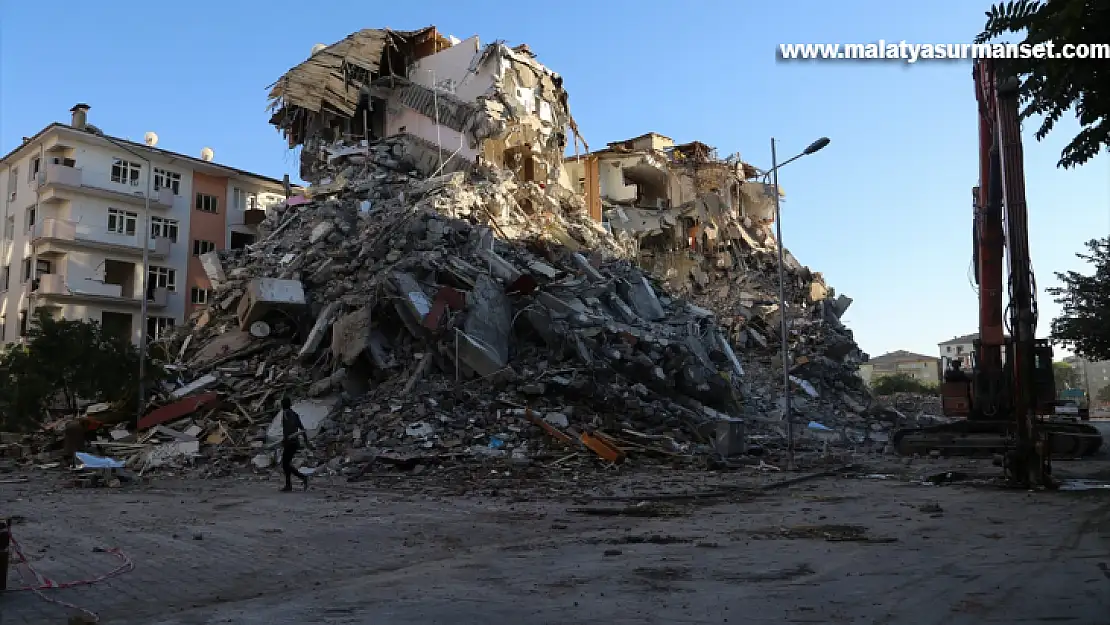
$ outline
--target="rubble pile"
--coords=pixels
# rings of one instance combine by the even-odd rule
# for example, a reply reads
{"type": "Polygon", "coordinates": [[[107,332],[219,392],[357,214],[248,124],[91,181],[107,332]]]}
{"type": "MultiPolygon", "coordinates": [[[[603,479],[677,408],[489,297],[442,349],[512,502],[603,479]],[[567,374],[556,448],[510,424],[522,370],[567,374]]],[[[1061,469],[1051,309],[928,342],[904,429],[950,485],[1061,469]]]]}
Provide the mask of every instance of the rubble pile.
{"type": "MultiPolygon", "coordinates": [[[[719,423],[743,412],[743,367],[710,311],[658,293],[651,279],[619,256],[620,247],[568,197],[523,187],[506,176],[472,180],[461,172],[422,180],[405,161],[403,140],[390,140],[358,146],[332,146],[334,175],[311,189],[311,198],[296,198],[270,211],[262,228],[262,240],[247,250],[208,254],[202,259],[216,291],[213,302],[174,347],[191,385],[177,394],[187,397],[217,389],[247,417],[222,427],[268,426],[281,394],[307,399],[298,407],[336,467],[352,448],[373,448],[376,458],[408,463],[413,457],[506,455],[524,462],[537,446],[584,444],[606,460],[622,459],[625,447],[638,446],[662,455],[688,453],[710,441],[719,423]]],[[[256,452],[263,444],[264,432],[254,433],[256,452]]]]}
{"type": "Polygon", "coordinates": [[[880,399],[879,403],[893,408],[909,418],[917,420],[944,420],[941,398],[939,394],[926,394],[906,392],[898,392],[880,399]]]}
{"type": "Polygon", "coordinates": [[[610,464],[648,456],[674,461],[739,456],[754,442],[766,457],[785,445],[783,367],[789,367],[791,417],[824,448],[833,440],[857,448],[881,447],[892,424],[889,411],[876,410],[855,369],[864,357],[840,319],[850,303],[786,251],[787,302],[779,303],[772,203],[756,168],[697,141],[680,145],[654,132],[592,153],[578,134],[561,76],[541,64],[527,46],[454,39],[431,27],[413,31],[367,28],[314,52],[275,82],[270,92],[271,122],[301,153],[301,175],[312,187],[267,210],[255,242],[243,250],[212,252],[200,258],[214,293],[208,306],[163,345],[181,380],[140,423],[138,440],[116,433],[135,467],[168,466],[201,454],[214,474],[248,463],[268,468],[281,435],[278,401],[291,396],[328,471],[358,474],[372,466],[424,466],[459,460],[499,458],[525,466],[547,457],[559,462],[597,457],[610,464]],[[780,360],[779,324],[784,311],[789,325],[789,363],[780,360]],[[573,137],[577,157],[563,158],[573,137]]]}

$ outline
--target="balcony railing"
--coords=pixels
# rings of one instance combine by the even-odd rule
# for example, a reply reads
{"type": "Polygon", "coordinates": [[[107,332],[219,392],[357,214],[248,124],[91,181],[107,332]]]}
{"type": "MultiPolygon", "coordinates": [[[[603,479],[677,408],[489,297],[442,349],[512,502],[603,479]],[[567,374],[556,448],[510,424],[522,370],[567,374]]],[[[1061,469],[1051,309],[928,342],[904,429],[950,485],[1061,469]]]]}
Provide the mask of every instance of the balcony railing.
{"type": "MultiPolygon", "coordinates": [[[[124,294],[124,285],[88,280],[84,280],[71,285],[64,274],[39,274],[35,279],[27,282],[25,288],[27,294],[52,299],[70,299],[139,306],[141,302],[139,295],[140,286],[130,289],[124,294]]],[[[164,288],[154,288],[148,302],[149,307],[159,308],[166,307],[168,300],[168,291],[164,288]]]]}
{"type": "MultiPolygon", "coordinates": [[[[37,185],[41,192],[53,189],[65,189],[78,191],[107,199],[127,202],[136,205],[145,205],[145,187],[133,187],[131,191],[112,188],[107,180],[91,180],[85,176],[82,169],[61,164],[52,163],[47,165],[37,178],[37,185]]],[[[162,188],[152,192],[149,203],[151,208],[168,209],[173,208],[175,197],[171,188],[162,188]]]]}
{"type": "MultiPolygon", "coordinates": [[[[64,246],[76,246],[141,256],[143,247],[142,233],[138,232],[129,235],[109,231],[105,228],[94,227],[87,224],[54,218],[45,218],[35,225],[33,241],[37,245],[60,244],[64,246]]],[[[166,238],[150,238],[147,242],[148,256],[155,258],[165,258],[170,254],[171,241],[166,238]]],[[[45,246],[40,251],[48,252],[52,250],[45,246]]],[[[60,249],[52,251],[65,251],[60,249]]]]}

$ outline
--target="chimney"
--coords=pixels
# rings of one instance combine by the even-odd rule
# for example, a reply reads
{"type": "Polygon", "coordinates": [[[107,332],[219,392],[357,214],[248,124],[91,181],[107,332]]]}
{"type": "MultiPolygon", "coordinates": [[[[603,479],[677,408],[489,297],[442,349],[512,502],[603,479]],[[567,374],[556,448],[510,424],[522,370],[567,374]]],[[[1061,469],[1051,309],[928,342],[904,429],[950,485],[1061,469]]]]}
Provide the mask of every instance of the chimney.
{"type": "Polygon", "coordinates": [[[71,126],[79,130],[85,130],[87,125],[87,112],[90,108],[89,105],[83,103],[79,103],[70,109],[72,115],[71,126]]]}

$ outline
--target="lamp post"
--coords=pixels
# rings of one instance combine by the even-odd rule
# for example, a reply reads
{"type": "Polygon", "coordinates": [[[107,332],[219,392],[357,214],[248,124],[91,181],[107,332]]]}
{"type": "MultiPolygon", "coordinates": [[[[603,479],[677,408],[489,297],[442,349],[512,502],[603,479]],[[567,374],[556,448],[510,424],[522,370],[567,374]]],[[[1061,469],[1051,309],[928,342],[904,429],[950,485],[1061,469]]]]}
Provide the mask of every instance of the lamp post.
{"type": "Polygon", "coordinates": [[[778,253],[777,257],[779,282],[780,325],[781,355],[783,370],[783,409],[787,427],[788,447],[788,470],[794,470],[795,447],[790,398],[791,394],[788,339],[788,327],[785,294],[784,249],[782,235],[782,228],[780,208],[780,192],[778,176],[778,169],[800,158],[814,153],[826,147],[831,140],[825,136],[813,142],[801,153],[779,164],[777,160],[776,140],[772,137],[771,147],[772,169],[765,173],[773,177],[773,189],[778,253]]]}
{"type": "Polygon", "coordinates": [[[116,147],[125,151],[145,162],[147,170],[146,191],[144,195],[144,209],[142,223],[143,234],[142,241],[142,270],[140,316],[140,333],[138,387],[138,399],[136,417],[136,425],[142,417],[145,406],[145,384],[147,348],[148,337],[147,332],[149,273],[150,197],[152,192],[153,172],[153,166],[150,159],[119,143],[101,132],[97,132],[96,135],[104,139],[116,147]]]}

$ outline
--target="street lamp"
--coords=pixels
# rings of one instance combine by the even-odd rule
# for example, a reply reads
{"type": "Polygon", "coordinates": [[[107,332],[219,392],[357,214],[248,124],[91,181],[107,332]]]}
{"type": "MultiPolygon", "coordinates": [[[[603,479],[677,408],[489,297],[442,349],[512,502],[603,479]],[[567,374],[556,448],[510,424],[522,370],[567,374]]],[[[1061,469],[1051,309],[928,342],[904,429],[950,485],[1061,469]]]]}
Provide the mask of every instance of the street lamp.
{"type": "Polygon", "coordinates": [[[780,190],[778,176],[778,169],[800,158],[815,153],[830,144],[830,138],[823,137],[813,142],[801,153],[779,164],[777,160],[776,141],[772,136],[771,147],[772,168],[763,177],[773,176],[773,188],[778,258],[780,321],[781,355],[783,370],[783,409],[787,427],[788,445],[788,469],[793,470],[795,454],[793,424],[791,416],[791,394],[788,337],[788,326],[786,312],[784,257],[784,248],[782,236],[782,224],[780,210],[780,190]]]}
{"type": "Polygon", "coordinates": [[[142,418],[145,407],[145,383],[147,348],[147,332],[149,273],[150,199],[152,192],[152,183],[154,174],[151,160],[109,137],[104,132],[98,130],[94,134],[145,162],[147,170],[146,191],[144,195],[143,231],[142,246],[142,271],[140,317],[140,331],[138,389],[138,399],[136,423],[142,418]]]}

